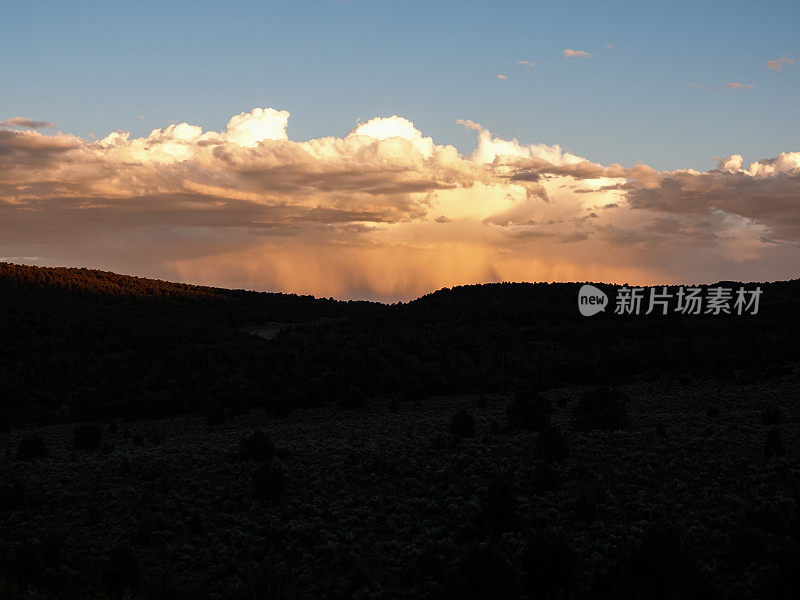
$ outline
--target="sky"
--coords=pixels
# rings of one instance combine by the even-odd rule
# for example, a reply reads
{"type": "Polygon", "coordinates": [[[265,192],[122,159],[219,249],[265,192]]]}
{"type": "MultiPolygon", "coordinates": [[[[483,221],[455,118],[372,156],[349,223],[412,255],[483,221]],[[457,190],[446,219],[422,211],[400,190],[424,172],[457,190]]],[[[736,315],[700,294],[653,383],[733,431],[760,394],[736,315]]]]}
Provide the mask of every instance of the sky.
{"type": "Polygon", "coordinates": [[[792,278],[800,264],[800,120],[797,109],[800,86],[800,2],[685,2],[403,2],[322,0],[303,2],[2,2],[0,9],[0,260],[51,265],[86,266],[199,283],[350,298],[405,300],[446,285],[503,280],[597,280],[646,284],[792,278]]]}

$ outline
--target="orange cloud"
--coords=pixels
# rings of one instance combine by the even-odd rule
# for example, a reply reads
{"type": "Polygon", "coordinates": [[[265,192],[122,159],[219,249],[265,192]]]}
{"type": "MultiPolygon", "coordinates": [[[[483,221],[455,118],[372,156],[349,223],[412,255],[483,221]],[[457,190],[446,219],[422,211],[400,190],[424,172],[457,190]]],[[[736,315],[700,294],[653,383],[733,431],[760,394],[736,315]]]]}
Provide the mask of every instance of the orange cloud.
{"type": "Polygon", "coordinates": [[[458,122],[477,133],[477,146],[469,156],[436,142],[399,115],[365,121],[343,136],[294,141],[287,136],[288,111],[258,109],[232,117],[223,131],[207,131],[186,123],[173,124],[138,138],[117,131],[95,142],[70,135],[0,129],[0,256],[25,257],[38,264],[82,265],[200,283],[353,298],[407,299],[446,285],[501,280],[599,280],[650,283],[790,276],[798,262],[800,153],[788,153],[745,167],[740,155],[727,156],[714,170],[659,172],[646,165],[599,164],[559,147],[502,139],[471,120],[458,122]]]}
{"type": "Polygon", "coordinates": [[[48,122],[35,120],[19,116],[6,119],[0,122],[0,128],[24,128],[33,129],[54,128],[53,124],[48,122]]]}
{"type": "Polygon", "coordinates": [[[788,56],[784,54],[776,60],[772,60],[766,61],[766,65],[768,69],[777,71],[781,71],[784,65],[792,65],[795,63],[795,59],[788,56]]]}
{"type": "Polygon", "coordinates": [[[592,54],[582,50],[565,49],[563,52],[564,58],[591,58],[592,54]]]}

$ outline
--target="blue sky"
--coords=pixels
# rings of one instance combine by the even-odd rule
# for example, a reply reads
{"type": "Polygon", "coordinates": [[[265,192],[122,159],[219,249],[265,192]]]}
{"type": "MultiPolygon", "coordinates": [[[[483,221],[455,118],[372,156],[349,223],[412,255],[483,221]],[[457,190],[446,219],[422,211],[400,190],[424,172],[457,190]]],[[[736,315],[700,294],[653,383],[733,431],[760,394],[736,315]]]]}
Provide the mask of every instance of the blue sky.
{"type": "Polygon", "coordinates": [[[673,2],[664,4],[633,2],[411,2],[318,0],[305,2],[0,2],[0,118],[21,116],[52,121],[59,130],[85,136],[123,129],[139,136],[175,120],[221,130],[230,115],[262,106],[290,111],[289,137],[298,140],[347,133],[359,119],[396,114],[410,119],[427,135],[467,152],[475,146],[474,135],[455,124],[457,118],[473,119],[499,136],[558,145],[598,162],[645,163],[660,169],[712,167],[712,157],[740,153],[749,161],[795,149],[800,132],[797,104],[800,87],[800,63],[775,71],[765,68],[766,60],[800,56],[800,2],[673,2]],[[591,52],[592,58],[563,58],[566,48],[591,52]],[[752,84],[754,89],[729,89],[729,82],[752,84]],[[532,69],[514,63],[522,59],[534,62],[532,69]]]}
{"type": "Polygon", "coordinates": [[[764,67],[766,60],[800,55],[800,2],[672,2],[667,6],[637,2],[405,2],[320,0],[305,2],[0,2],[0,76],[5,83],[0,100],[0,117],[23,116],[51,121],[62,131],[100,136],[120,128],[142,135],[171,121],[186,121],[208,128],[222,128],[230,115],[259,106],[291,111],[289,135],[293,139],[345,134],[359,119],[396,114],[408,118],[439,143],[452,143],[464,152],[474,146],[474,138],[453,122],[460,117],[474,120],[501,136],[528,142],[558,143],[576,153],[604,163],[642,161],[657,168],[709,168],[712,157],[738,152],[750,161],[795,148],[800,130],[797,103],[800,86],[800,64],[775,72],[764,67]],[[590,59],[564,59],[565,48],[591,52],[590,59]],[[754,90],[724,88],[728,82],[750,83],[754,90]],[[531,69],[513,63],[521,59],[536,63],[531,69]]]}

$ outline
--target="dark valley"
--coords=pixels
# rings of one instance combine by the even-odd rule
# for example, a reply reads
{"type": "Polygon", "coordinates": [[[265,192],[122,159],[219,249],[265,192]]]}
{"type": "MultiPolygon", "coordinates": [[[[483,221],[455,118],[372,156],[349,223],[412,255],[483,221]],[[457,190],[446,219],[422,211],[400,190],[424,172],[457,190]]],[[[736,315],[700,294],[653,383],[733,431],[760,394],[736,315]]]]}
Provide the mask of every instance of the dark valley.
{"type": "MultiPolygon", "coordinates": [[[[0,273],[0,598],[783,598],[797,588],[800,563],[800,410],[796,404],[800,387],[800,280],[760,284],[763,294],[757,315],[579,315],[576,297],[580,284],[491,284],[439,290],[409,303],[389,305],[191,286],[84,269],[42,268],[1,263],[0,273]]],[[[615,287],[598,284],[613,299],[615,287]]]]}

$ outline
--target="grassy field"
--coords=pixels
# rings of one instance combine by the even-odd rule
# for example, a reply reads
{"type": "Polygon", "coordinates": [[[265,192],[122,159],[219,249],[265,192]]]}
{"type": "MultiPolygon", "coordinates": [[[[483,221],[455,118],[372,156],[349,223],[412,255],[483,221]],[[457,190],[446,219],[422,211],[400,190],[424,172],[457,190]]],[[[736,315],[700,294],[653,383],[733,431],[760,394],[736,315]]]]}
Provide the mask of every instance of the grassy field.
{"type": "Polygon", "coordinates": [[[620,585],[644,598],[670,597],[777,598],[794,585],[791,575],[800,539],[800,408],[797,404],[800,378],[794,373],[748,385],[713,380],[657,381],[621,387],[628,399],[628,421],[622,431],[579,430],[572,419],[585,388],[561,388],[545,393],[553,405],[552,426],[545,431],[508,428],[509,395],[437,397],[418,403],[372,399],[364,409],[308,408],[277,419],[255,409],[213,425],[200,416],[101,425],[102,438],[75,450],[76,424],[30,427],[0,434],[0,560],[7,577],[4,595],[28,598],[79,597],[77,593],[155,598],[464,598],[619,597],[620,585]],[[248,453],[239,441],[253,431],[264,431],[276,446],[248,453]],[[21,439],[42,438],[47,457],[18,459],[21,439]],[[449,430],[452,417],[461,408],[473,418],[475,434],[449,430]],[[21,586],[12,594],[11,579],[21,586]]]}

